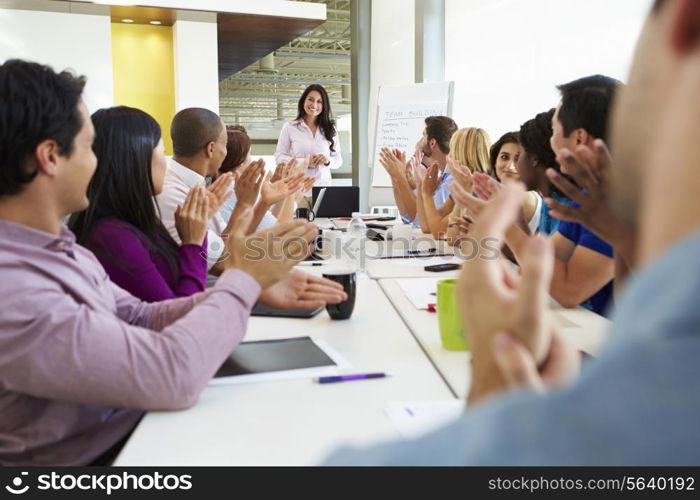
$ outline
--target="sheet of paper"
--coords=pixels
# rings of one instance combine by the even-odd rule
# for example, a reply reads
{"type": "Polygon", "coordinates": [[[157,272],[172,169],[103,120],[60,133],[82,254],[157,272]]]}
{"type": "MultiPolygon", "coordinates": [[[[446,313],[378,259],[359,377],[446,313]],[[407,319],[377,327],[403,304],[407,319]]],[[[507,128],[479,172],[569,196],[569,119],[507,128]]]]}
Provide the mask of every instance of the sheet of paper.
{"type": "Polygon", "coordinates": [[[388,402],[386,406],[385,411],[403,438],[408,439],[416,439],[449,423],[460,417],[466,408],[465,400],[457,399],[446,400],[403,402],[388,402]]]}
{"type": "Polygon", "coordinates": [[[436,304],[436,298],[437,282],[446,278],[440,277],[438,278],[416,278],[398,279],[397,283],[406,296],[416,309],[425,310],[428,308],[428,304],[436,304]]]}
{"type": "Polygon", "coordinates": [[[289,380],[303,378],[310,378],[339,374],[341,371],[353,368],[353,365],[344,357],[324,341],[313,339],[314,343],[328,355],[334,362],[336,366],[326,366],[320,367],[250,374],[227,377],[213,378],[209,383],[210,386],[226,385],[252,383],[282,380],[289,380]]]}

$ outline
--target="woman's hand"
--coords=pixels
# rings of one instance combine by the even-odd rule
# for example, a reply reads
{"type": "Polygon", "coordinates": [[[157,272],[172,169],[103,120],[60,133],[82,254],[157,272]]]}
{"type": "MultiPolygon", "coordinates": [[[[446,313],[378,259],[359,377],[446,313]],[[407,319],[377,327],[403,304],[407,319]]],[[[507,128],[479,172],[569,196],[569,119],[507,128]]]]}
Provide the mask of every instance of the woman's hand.
{"type": "Polygon", "coordinates": [[[447,160],[448,168],[450,173],[456,182],[467,192],[472,192],[474,187],[474,181],[470,169],[466,166],[458,163],[448,156],[447,160]]]}
{"type": "Polygon", "coordinates": [[[183,204],[176,207],[175,214],[175,223],[177,232],[183,244],[191,244],[202,245],[207,232],[209,217],[210,219],[210,207],[207,198],[207,191],[201,186],[195,186],[189,192],[183,204]]]}
{"type": "Polygon", "coordinates": [[[324,166],[329,165],[330,161],[325,155],[321,154],[316,154],[311,156],[309,160],[309,166],[316,167],[324,166]]]}
{"type": "Polygon", "coordinates": [[[489,200],[501,191],[502,184],[488,175],[483,173],[478,172],[473,175],[474,183],[474,190],[478,197],[484,200],[489,200]]]}

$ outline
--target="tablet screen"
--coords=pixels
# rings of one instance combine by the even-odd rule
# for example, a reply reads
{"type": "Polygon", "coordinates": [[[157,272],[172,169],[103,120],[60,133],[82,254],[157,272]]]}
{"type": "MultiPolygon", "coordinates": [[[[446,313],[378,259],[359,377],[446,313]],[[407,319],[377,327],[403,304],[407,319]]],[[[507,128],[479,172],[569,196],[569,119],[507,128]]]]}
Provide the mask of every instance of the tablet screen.
{"type": "Polygon", "coordinates": [[[310,337],[299,337],[286,339],[245,342],[241,343],[215,374],[215,378],[260,373],[321,367],[333,367],[337,364],[319,347],[314,343],[310,337]]]}

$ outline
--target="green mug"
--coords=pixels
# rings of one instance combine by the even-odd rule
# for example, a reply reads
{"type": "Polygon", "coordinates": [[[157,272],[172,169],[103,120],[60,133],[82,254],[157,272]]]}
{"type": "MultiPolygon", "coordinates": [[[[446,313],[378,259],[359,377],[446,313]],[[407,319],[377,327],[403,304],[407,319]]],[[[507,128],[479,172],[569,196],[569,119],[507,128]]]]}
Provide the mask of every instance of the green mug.
{"type": "Polygon", "coordinates": [[[464,332],[461,315],[457,302],[456,291],[456,280],[451,279],[449,280],[442,280],[437,283],[437,312],[441,339],[443,347],[447,350],[463,351],[468,349],[468,347],[464,332]]]}

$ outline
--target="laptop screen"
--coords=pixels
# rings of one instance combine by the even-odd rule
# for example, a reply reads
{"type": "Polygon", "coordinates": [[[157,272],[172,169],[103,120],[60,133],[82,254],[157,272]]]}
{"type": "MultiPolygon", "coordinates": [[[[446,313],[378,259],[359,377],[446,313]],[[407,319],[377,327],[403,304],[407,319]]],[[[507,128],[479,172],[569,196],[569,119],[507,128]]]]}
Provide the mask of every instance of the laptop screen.
{"type": "Polygon", "coordinates": [[[313,187],[312,192],[312,198],[316,217],[350,217],[353,212],[359,212],[359,187],[355,186],[327,186],[323,187],[313,187]],[[320,202],[317,204],[322,190],[325,190],[320,202]]]}

